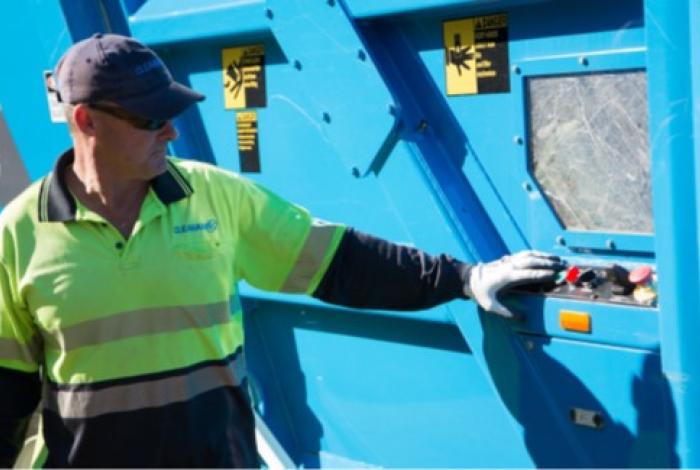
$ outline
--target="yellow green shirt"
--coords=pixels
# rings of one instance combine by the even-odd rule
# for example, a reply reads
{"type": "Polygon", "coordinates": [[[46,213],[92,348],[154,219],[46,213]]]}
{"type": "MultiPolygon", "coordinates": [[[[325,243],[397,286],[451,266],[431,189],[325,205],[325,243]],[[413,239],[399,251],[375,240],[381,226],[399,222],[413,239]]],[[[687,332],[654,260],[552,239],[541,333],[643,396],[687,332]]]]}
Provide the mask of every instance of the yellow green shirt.
{"type": "Polygon", "coordinates": [[[244,339],[241,310],[236,295],[236,282],[242,279],[259,288],[272,291],[310,293],[317,287],[338,246],[346,228],[314,220],[306,210],[288,202],[236,174],[199,162],[168,159],[168,170],[153,181],[130,238],[126,239],[106,220],[77,201],[68,190],[61,173],[74,157],[70,150],[59,159],[55,171],[26,190],[0,213],[0,367],[28,374],[44,373],[43,434],[46,445],[42,460],[48,466],[108,464],[115,467],[128,465],[229,466],[250,462],[249,419],[241,390],[245,375],[241,355],[244,339]],[[235,426],[242,420],[247,422],[237,450],[235,426]],[[166,420],[168,428],[152,424],[166,420]]]}

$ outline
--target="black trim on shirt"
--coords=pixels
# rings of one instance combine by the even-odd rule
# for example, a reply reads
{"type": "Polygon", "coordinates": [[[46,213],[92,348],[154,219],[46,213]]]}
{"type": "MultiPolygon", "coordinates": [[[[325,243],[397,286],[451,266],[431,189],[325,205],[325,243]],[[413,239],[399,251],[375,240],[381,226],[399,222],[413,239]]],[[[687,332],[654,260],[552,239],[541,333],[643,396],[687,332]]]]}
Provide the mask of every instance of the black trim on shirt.
{"type": "MultiPolygon", "coordinates": [[[[53,170],[42,182],[39,197],[38,217],[41,222],[65,222],[75,220],[76,208],[76,202],[67,185],[65,177],[65,169],[74,162],[74,149],[72,148],[64,152],[58,159],[53,170]]],[[[193,193],[193,189],[183,174],[175,168],[175,165],[167,161],[168,170],[153,179],[151,185],[158,198],[165,204],[176,202],[187,197],[193,193]]]]}
{"type": "Polygon", "coordinates": [[[40,399],[41,391],[41,384],[38,373],[27,373],[0,367],[0,468],[11,468],[22,447],[29,420],[40,399]]]}
{"type": "Polygon", "coordinates": [[[63,418],[50,409],[44,409],[42,414],[44,434],[48,455],[44,467],[49,468],[65,467],[160,468],[260,468],[255,439],[255,420],[244,382],[240,387],[230,386],[217,388],[203,393],[189,400],[158,407],[105,414],[90,418],[63,418]]]}
{"type": "Polygon", "coordinates": [[[113,387],[179,376],[190,374],[202,369],[213,366],[227,366],[235,362],[243,360],[243,347],[238,347],[233,353],[221,359],[214,359],[200,362],[185,367],[158,372],[139,375],[90,383],[74,384],[61,384],[48,380],[47,383],[49,390],[56,391],[69,391],[73,392],[88,391],[97,391],[113,387]]]}
{"type": "Polygon", "coordinates": [[[194,190],[184,175],[176,167],[172,162],[167,161],[168,170],[154,178],[152,182],[152,188],[160,200],[165,204],[176,202],[192,194],[194,190]]]}

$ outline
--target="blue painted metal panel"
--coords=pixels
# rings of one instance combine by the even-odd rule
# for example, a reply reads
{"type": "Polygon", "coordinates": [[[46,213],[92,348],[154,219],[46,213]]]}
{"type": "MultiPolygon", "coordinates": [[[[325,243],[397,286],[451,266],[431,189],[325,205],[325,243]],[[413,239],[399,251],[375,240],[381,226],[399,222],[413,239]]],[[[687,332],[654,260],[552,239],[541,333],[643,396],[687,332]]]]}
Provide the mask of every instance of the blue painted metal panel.
{"type": "MultiPolygon", "coordinates": [[[[660,363],[658,354],[642,350],[582,344],[574,341],[544,338],[537,336],[522,336],[523,351],[529,358],[532,370],[520,371],[520,394],[514,412],[520,416],[525,428],[524,437],[534,461],[541,467],[581,466],[592,467],[675,467],[680,463],[675,451],[675,436],[668,431],[675,425],[675,416],[665,414],[671,409],[669,385],[660,373],[660,363]],[[548,422],[538,418],[540,411],[536,405],[542,394],[549,394],[556,410],[564,415],[558,417],[572,433],[568,436],[552,433],[548,422]],[[602,421],[599,430],[584,425],[567,426],[574,408],[599,413],[602,421]],[[541,394],[527,382],[536,376],[547,391],[541,394]],[[570,438],[573,444],[571,455],[566,444],[570,438]]],[[[509,370],[500,372],[496,376],[506,376],[518,373],[509,370]]],[[[501,354],[498,345],[493,345],[494,354],[501,354]]],[[[507,388],[513,388],[509,382],[507,388]]]]}
{"type": "Polygon", "coordinates": [[[40,178],[52,168],[55,156],[70,145],[65,126],[52,124],[49,119],[49,112],[44,87],[44,71],[52,70],[62,53],[71,43],[70,36],[63,19],[62,11],[57,1],[13,2],[3,7],[0,23],[4,45],[0,50],[0,60],[4,65],[0,80],[0,103],[11,134],[14,138],[19,153],[32,180],[40,178]]]}
{"type": "Polygon", "coordinates": [[[267,368],[258,370],[258,381],[279,381],[261,387],[269,393],[264,398],[265,414],[275,422],[282,421],[288,424],[283,435],[295,461],[306,466],[425,466],[486,465],[496,461],[505,466],[533,465],[524,444],[515,438],[504,450],[502,440],[482,439],[486,435],[500,434],[504,440],[510,433],[511,419],[472,358],[471,352],[457,331],[449,325],[412,319],[374,315],[352,315],[332,309],[262,301],[251,301],[246,305],[252,332],[265,334],[247,353],[268,359],[267,368]]]}
{"type": "Polygon", "coordinates": [[[654,308],[641,309],[636,307],[562,299],[548,299],[544,305],[539,297],[530,296],[512,300],[510,304],[517,310],[527,312],[542,312],[542,314],[532,314],[514,328],[518,331],[548,337],[555,337],[599,344],[653,351],[660,349],[659,326],[659,310],[654,308]],[[559,313],[562,309],[585,313],[590,315],[592,327],[591,333],[585,334],[564,330],[559,323],[559,313]]]}
{"type": "MultiPolygon", "coordinates": [[[[489,9],[493,10],[494,6],[493,0],[384,0],[380,2],[372,0],[345,0],[352,15],[357,18],[373,18],[382,16],[414,14],[430,14],[437,10],[477,10],[489,9]]],[[[550,0],[506,0],[498,2],[498,8],[509,6],[524,5],[541,2],[550,0]]]]}
{"type": "MultiPolygon", "coordinates": [[[[477,192],[491,219],[511,250],[517,250],[528,246],[568,254],[568,249],[563,250],[555,241],[563,229],[545,199],[538,191],[527,192],[523,188],[524,182],[536,186],[527,168],[527,147],[515,142],[517,135],[527,142],[527,121],[523,81],[529,75],[559,74],[644,67],[644,38],[641,26],[641,2],[629,0],[611,15],[605,2],[588,2],[585,8],[572,4],[565,13],[544,3],[509,12],[510,61],[513,67],[510,93],[443,98],[446,94],[444,78],[444,54],[442,46],[442,21],[471,15],[466,10],[458,16],[414,17],[404,20],[394,34],[403,35],[408,43],[403,46],[418,53],[423,66],[413,66],[415,77],[428,73],[440,96],[465,133],[471,158],[464,158],[462,170],[477,192]],[[593,55],[586,66],[580,65],[578,59],[582,54],[588,56],[591,51],[593,55]],[[542,37],[533,34],[532,24],[540,25],[542,37]],[[556,34],[556,42],[550,39],[556,34]],[[507,166],[508,172],[500,171],[507,166]]],[[[653,237],[622,235],[603,235],[583,233],[565,233],[565,239],[572,241],[571,246],[605,250],[607,239],[613,239],[620,250],[649,253],[652,249],[653,237]]],[[[413,84],[412,89],[424,91],[426,87],[413,84]]]]}
{"type": "Polygon", "coordinates": [[[691,51],[700,50],[700,8],[695,2],[622,1],[436,0],[370,2],[365,0],[298,2],[283,0],[189,0],[176,4],[162,0],[43,1],[4,7],[0,33],[5,42],[26,36],[24,48],[3,48],[3,60],[18,66],[0,77],[0,104],[32,180],[44,175],[68,141],[64,127],[35,117],[47,112],[41,78],[70,43],[97,31],[129,31],[158,50],[178,79],[209,95],[207,99],[175,121],[182,137],[172,145],[173,153],[239,170],[234,110],[224,110],[221,49],[260,42],[266,49],[267,107],[257,109],[262,172],[248,175],[317,215],[434,252],[448,252],[469,261],[493,259],[509,251],[532,247],[556,252],[579,264],[657,262],[661,300],[657,308],[614,305],[592,299],[569,300],[531,295],[511,296],[506,302],[527,317],[517,324],[478,311],[471,302],[455,302],[418,313],[361,311],[328,306],[307,297],[262,293],[243,285],[248,359],[260,398],[258,409],[296,464],[309,467],[412,466],[698,466],[698,356],[691,333],[699,329],[696,161],[700,146],[691,136],[700,129],[694,100],[700,91],[699,59],[691,51]],[[647,69],[655,226],[664,228],[653,236],[569,231],[564,230],[527,170],[528,149],[513,136],[527,137],[527,104],[523,85],[532,76],[647,69]],[[445,96],[443,21],[496,12],[508,13],[511,92],[491,95],[445,96]],[[589,335],[564,330],[558,323],[562,308],[590,313],[593,329],[589,335]],[[572,421],[572,407],[600,413],[607,425],[597,429],[572,421]],[[524,181],[536,189],[525,192],[524,181]]]}
{"type": "Polygon", "coordinates": [[[697,18],[700,13],[697,2],[691,1],[668,2],[647,1],[646,9],[649,73],[649,91],[653,181],[654,189],[654,210],[659,226],[665,228],[657,233],[656,249],[658,254],[659,286],[663,310],[661,320],[662,344],[662,359],[665,375],[671,384],[679,421],[677,450],[685,467],[700,467],[700,404],[698,346],[694,333],[700,328],[700,295],[698,289],[700,278],[698,258],[698,199],[697,187],[698,177],[697,158],[700,154],[697,139],[699,120],[697,102],[700,91],[697,52],[700,41],[697,18]]]}
{"type": "Polygon", "coordinates": [[[130,35],[130,31],[118,0],[60,0],[60,4],[68,31],[74,43],[88,37],[95,33],[102,32],[130,35]]]}
{"type": "Polygon", "coordinates": [[[179,1],[175,4],[168,0],[152,0],[140,2],[127,2],[128,22],[134,36],[152,46],[160,46],[175,43],[210,40],[235,34],[254,38],[263,36],[269,32],[269,18],[264,0],[236,0],[202,1],[197,0],[179,1]]]}

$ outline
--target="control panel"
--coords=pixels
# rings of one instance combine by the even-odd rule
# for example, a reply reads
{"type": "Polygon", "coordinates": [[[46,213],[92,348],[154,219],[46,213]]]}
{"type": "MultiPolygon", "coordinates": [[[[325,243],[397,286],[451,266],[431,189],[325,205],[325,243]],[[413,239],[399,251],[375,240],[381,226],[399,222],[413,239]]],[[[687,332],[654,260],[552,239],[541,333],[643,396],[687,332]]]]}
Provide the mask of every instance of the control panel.
{"type": "Polygon", "coordinates": [[[648,265],[643,265],[630,270],[618,264],[614,264],[607,266],[596,266],[572,265],[562,271],[556,280],[546,284],[522,286],[519,290],[526,292],[575,300],[580,300],[648,307],[655,307],[657,303],[657,279],[652,267],[648,265]]]}

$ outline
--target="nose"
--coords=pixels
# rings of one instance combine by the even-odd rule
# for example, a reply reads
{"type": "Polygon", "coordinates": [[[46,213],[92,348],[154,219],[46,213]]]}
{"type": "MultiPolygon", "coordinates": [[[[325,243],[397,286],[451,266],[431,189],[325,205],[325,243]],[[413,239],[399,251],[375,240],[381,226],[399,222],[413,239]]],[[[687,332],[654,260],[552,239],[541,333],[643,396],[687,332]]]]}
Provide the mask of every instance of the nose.
{"type": "Polygon", "coordinates": [[[166,142],[174,140],[178,138],[179,134],[177,130],[174,126],[172,120],[168,120],[164,127],[159,130],[158,139],[162,141],[166,142]]]}

